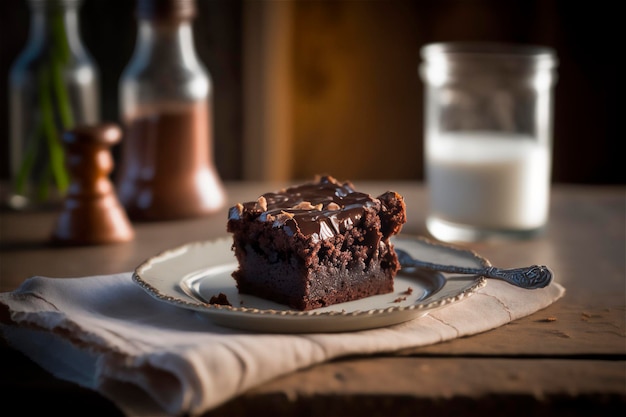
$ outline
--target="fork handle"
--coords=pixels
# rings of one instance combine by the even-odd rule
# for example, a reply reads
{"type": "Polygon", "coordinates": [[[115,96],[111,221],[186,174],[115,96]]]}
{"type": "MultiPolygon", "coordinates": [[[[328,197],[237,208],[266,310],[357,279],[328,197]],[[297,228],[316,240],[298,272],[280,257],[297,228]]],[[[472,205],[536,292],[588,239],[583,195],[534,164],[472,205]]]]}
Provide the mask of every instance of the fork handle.
{"type": "Polygon", "coordinates": [[[553,275],[551,271],[545,266],[539,265],[510,269],[504,269],[491,266],[483,268],[474,268],[451,265],[444,265],[431,263],[417,260],[413,260],[410,266],[443,272],[467,274],[480,275],[490,278],[503,280],[516,286],[527,289],[534,289],[546,287],[552,281],[553,275]]]}

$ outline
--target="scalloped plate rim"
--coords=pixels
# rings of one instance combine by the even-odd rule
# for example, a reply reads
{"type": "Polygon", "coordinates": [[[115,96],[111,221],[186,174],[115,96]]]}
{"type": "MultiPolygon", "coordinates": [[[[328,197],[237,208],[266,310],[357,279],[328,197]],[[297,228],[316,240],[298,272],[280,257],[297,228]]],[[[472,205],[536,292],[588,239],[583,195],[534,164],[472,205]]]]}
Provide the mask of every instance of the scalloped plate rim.
{"type": "MultiPolygon", "coordinates": [[[[222,237],[216,239],[192,242],[168,249],[158,253],[142,262],[132,273],[132,280],[154,298],[172,305],[192,310],[219,325],[245,330],[294,333],[329,332],[363,330],[397,324],[422,316],[431,311],[457,302],[474,294],[487,283],[486,278],[481,276],[468,277],[467,284],[451,295],[433,300],[437,293],[449,283],[448,274],[444,274],[444,285],[426,298],[410,305],[399,305],[353,311],[346,311],[340,308],[342,304],[327,307],[324,311],[317,310],[303,311],[289,309],[283,310],[210,304],[190,295],[182,282],[184,278],[203,268],[227,266],[232,263],[233,271],[236,266],[236,258],[228,259],[233,238],[222,237]],[[193,270],[176,270],[174,276],[165,277],[165,284],[158,282],[149,274],[159,267],[166,268],[172,263],[186,257],[193,257],[197,251],[206,249],[206,264],[193,270]],[[209,256],[210,249],[227,250],[229,253],[220,253],[209,256]],[[224,257],[227,262],[211,261],[219,255],[224,257]],[[177,291],[176,295],[168,294],[175,286],[177,291]]],[[[437,250],[446,251],[469,257],[482,266],[490,265],[489,261],[472,251],[433,241],[421,236],[400,235],[393,238],[392,242],[399,247],[413,244],[426,245],[437,250]]]]}

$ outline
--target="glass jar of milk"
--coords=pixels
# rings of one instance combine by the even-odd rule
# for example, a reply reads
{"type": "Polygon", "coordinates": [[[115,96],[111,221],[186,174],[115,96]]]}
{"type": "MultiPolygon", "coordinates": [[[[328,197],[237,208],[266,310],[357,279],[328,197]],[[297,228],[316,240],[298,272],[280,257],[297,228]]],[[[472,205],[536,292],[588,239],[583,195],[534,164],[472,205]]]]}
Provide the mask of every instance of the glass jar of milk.
{"type": "Polygon", "coordinates": [[[430,206],[427,228],[434,237],[446,241],[474,241],[496,237],[531,237],[545,229],[549,212],[552,150],[553,88],[556,81],[557,60],[554,51],[546,47],[538,46],[486,43],[438,43],[426,45],[421,51],[423,62],[419,70],[425,85],[424,154],[430,206]]]}

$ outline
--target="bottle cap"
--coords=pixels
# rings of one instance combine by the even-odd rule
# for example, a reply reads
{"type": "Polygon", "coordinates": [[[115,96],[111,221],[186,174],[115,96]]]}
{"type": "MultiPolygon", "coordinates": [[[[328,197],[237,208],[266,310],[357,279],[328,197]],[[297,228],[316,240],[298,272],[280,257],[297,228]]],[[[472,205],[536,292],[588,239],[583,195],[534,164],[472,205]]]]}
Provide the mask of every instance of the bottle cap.
{"type": "Polygon", "coordinates": [[[168,21],[171,20],[185,20],[194,18],[196,14],[196,0],[137,0],[137,5],[136,14],[139,19],[162,20],[168,21]]]}

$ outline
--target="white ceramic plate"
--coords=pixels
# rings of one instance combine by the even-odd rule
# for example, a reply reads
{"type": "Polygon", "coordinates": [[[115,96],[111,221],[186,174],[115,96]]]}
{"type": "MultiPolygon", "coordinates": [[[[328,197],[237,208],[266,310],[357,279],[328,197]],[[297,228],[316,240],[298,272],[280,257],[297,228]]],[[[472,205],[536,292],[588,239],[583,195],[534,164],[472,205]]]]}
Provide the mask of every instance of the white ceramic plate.
{"type": "MultiPolygon", "coordinates": [[[[217,240],[191,243],[159,254],[145,261],[134,271],[133,280],[155,298],[177,306],[197,311],[218,325],[261,332],[303,333],[353,331],[387,326],[404,322],[421,316],[434,309],[451,304],[471,295],[487,283],[485,278],[477,276],[443,274],[412,269],[403,270],[395,277],[394,292],[330,306],[305,312],[292,309],[287,306],[245,294],[239,294],[231,274],[238,266],[231,248],[232,240],[227,238],[217,240]],[[222,293],[227,296],[231,306],[209,304],[209,299],[222,293]]],[[[436,243],[419,237],[397,237],[392,240],[397,247],[401,247],[416,257],[433,262],[454,264],[464,266],[484,266],[489,264],[487,260],[470,251],[436,243]]]]}

